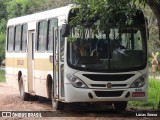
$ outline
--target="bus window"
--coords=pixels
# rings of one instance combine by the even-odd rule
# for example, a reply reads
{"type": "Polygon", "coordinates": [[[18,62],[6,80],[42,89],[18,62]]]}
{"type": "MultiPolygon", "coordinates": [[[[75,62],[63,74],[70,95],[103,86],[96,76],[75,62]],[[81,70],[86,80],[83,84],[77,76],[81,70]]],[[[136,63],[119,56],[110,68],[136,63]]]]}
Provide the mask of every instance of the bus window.
{"type": "Polygon", "coordinates": [[[46,50],[46,46],[47,32],[47,21],[41,21],[40,23],[39,21],[38,32],[38,42],[37,40],[38,44],[38,51],[44,52],[46,50]]]}
{"type": "Polygon", "coordinates": [[[21,46],[22,44],[21,48],[22,52],[25,52],[26,51],[27,39],[27,24],[23,24],[25,25],[22,25],[22,41],[21,46]]]}
{"type": "Polygon", "coordinates": [[[14,27],[9,27],[8,30],[8,39],[7,50],[8,52],[12,52],[13,51],[14,43],[14,27]]]}
{"type": "Polygon", "coordinates": [[[111,45],[110,45],[112,49],[111,50],[111,54],[112,54],[111,58],[112,58],[110,62],[110,68],[113,69],[125,69],[137,67],[142,66],[145,64],[146,56],[144,53],[146,53],[145,49],[145,45],[143,41],[144,37],[143,38],[142,34],[145,34],[144,28],[135,26],[133,27],[128,27],[124,28],[117,30],[119,29],[111,28],[111,31],[113,31],[109,34],[115,34],[111,36],[115,36],[114,39],[111,40],[111,45]]]}
{"type": "Polygon", "coordinates": [[[20,46],[21,42],[20,44],[21,38],[21,25],[17,25],[19,26],[16,26],[15,31],[15,51],[18,52],[20,51],[20,46]]]}
{"type": "Polygon", "coordinates": [[[53,44],[54,36],[54,32],[53,32],[56,27],[58,26],[58,22],[57,19],[52,19],[48,21],[49,26],[48,24],[49,28],[48,29],[48,41],[47,50],[49,51],[53,51],[53,44]]]}

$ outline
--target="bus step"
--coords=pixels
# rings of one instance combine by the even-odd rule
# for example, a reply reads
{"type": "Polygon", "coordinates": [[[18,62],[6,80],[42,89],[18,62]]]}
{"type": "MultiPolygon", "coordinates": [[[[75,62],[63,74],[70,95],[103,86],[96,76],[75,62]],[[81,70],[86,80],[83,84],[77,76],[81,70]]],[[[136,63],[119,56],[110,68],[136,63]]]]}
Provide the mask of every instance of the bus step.
{"type": "Polygon", "coordinates": [[[33,92],[28,93],[31,94],[29,95],[36,96],[36,93],[32,91],[33,92]]]}

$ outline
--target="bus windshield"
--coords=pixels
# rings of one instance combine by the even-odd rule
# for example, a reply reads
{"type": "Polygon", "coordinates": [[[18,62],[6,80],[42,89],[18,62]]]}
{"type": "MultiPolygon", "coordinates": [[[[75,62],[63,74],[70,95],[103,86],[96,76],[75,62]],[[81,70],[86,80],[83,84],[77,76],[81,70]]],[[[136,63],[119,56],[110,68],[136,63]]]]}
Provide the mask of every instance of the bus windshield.
{"type": "Polygon", "coordinates": [[[98,31],[100,32],[94,34],[93,30],[88,28],[84,29],[84,34],[80,36],[82,37],[77,37],[75,30],[72,30],[72,35],[76,36],[72,42],[68,41],[67,50],[67,61],[70,66],[79,69],[96,71],[103,70],[107,70],[112,71],[119,70],[124,71],[129,69],[133,70],[133,69],[137,70],[140,68],[144,68],[146,64],[146,52],[146,34],[145,27],[143,26],[139,27],[133,26],[131,27],[125,27],[121,28],[113,27],[109,27],[107,31],[106,32],[102,31],[98,31]]]}

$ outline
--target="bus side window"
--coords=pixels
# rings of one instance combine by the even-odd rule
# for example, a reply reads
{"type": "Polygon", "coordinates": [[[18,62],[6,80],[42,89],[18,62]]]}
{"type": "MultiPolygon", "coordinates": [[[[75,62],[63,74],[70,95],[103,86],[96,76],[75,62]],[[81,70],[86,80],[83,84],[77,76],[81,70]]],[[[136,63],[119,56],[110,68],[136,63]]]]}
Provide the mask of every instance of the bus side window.
{"type": "Polygon", "coordinates": [[[57,19],[53,18],[55,19],[50,19],[48,22],[48,31],[47,36],[48,34],[47,41],[47,50],[50,52],[54,51],[53,50],[53,44],[54,38],[55,36],[54,31],[57,27],[58,26],[58,22],[57,19]]]}
{"type": "Polygon", "coordinates": [[[14,42],[14,27],[9,27],[8,30],[7,44],[7,51],[9,52],[13,52],[14,42]]]}
{"type": "Polygon", "coordinates": [[[20,52],[21,42],[20,44],[21,38],[21,25],[19,25],[15,27],[15,50],[16,52],[20,52]]]}
{"type": "Polygon", "coordinates": [[[46,48],[47,34],[47,22],[45,19],[43,22],[42,20],[39,24],[38,29],[38,42],[37,40],[38,44],[38,51],[41,52],[45,52],[46,48]]]}
{"type": "Polygon", "coordinates": [[[21,46],[21,51],[24,52],[26,51],[27,43],[27,24],[23,24],[25,25],[22,25],[22,33],[21,46]]]}

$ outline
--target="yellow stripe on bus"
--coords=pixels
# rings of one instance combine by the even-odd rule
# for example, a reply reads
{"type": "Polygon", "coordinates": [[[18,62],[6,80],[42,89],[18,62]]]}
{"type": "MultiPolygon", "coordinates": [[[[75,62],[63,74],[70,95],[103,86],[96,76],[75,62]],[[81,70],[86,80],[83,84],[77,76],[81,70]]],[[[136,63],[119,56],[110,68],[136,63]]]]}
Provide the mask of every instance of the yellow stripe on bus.
{"type": "Polygon", "coordinates": [[[6,58],[6,67],[10,67],[19,68],[27,68],[27,59],[25,58],[6,58]]]}
{"type": "MultiPolygon", "coordinates": [[[[49,59],[41,58],[35,58],[34,61],[34,65],[33,63],[34,67],[33,69],[38,70],[48,71],[52,71],[53,69],[53,63],[50,63],[49,59]]],[[[6,67],[21,68],[26,68],[27,70],[27,58],[6,58],[6,67]]]]}
{"type": "Polygon", "coordinates": [[[50,63],[49,59],[36,58],[34,61],[34,64],[35,70],[41,70],[48,71],[52,71],[53,69],[53,63],[50,63]]]}

